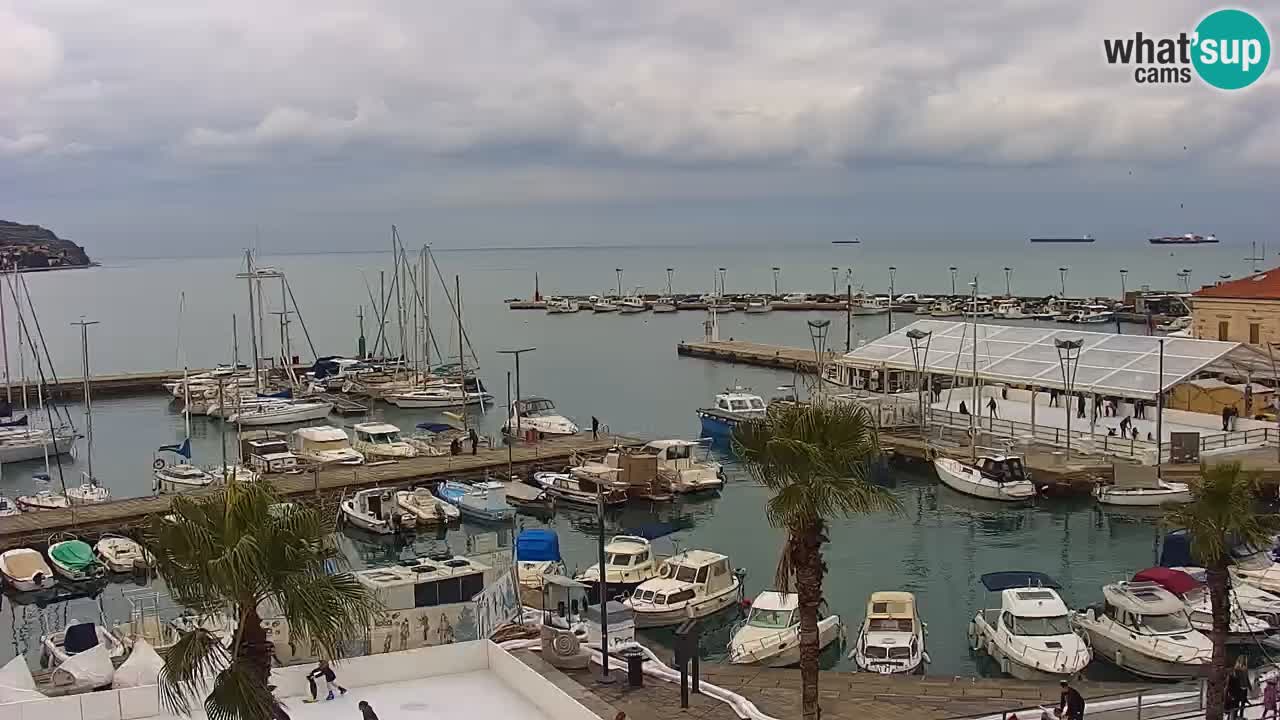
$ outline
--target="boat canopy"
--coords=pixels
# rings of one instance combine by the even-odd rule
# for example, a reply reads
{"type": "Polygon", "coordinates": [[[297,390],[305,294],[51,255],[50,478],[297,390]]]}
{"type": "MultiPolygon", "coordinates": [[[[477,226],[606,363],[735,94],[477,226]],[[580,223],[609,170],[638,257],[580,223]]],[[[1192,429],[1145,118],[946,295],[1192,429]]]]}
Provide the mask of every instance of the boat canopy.
{"type": "Polygon", "coordinates": [[[1060,589],[1060,584],[1051,577],[1043,573],[1031,571],[1003,571],[984,574],[980,579],[984,587],[991,592],[997,592],[1010,589],[1037,587],[1053,589],[1060,589]]]}
{"type": "MultiPolygon", "coordinates": [[[[1192,539],[1188,531],[1184,529],[1180,529],[1169,532],[1165,535],[1162,541],[1158,566],[1176,568],[1200,565],[1192,555],[1192,539]]],[[[1231,556],[1237,560],[1266,552],[1242,543],[1233,542],[1230,552],[1231,556]]]]}
{"type": "Polygon", "coordinates": [[[561,556],[557,534],[553,531],[548,529],[535,528],[523,530],[516,539],[516,559],[522,562],[561,561],[561,556]]]}
{"type": "Polygon", "coordinates": [[[330,442],[347,440],[348,437],[344,430],[331,426],[317,426],[302,428],[294,431],[294,434],[301,439],[311,442],[330,442]]]}
{"type": "Polygon", "coordinates": [[[74,569],[86,567],[94,562],[94,557],[92,549],[87,543],[77,540],[73,540],[54,545],[50,550],[50,555],[61,564],[74,569]]]}
{"type": "MultiPolygon", "coordinates": [[[[1022,384],[1063,390],[1064,385],[1056,340],[1081,342],[1074,386],[1078,391],[1107,393],[1129,398],[1154,400],[1158,394],[1200,373],[1218,373],[1255,379],[1277,379],[1277,373],[1265,352],[1243,343],[1183,338],[1166,338],[1081,331],[1074,328],[1046,328],[984,324],[977,328],[977,375],[989,383],[1022,384]],[[1160,349],[1163,340],[1163,377],[1160,373],[1160,349]]],[[[908,333],[929,333],[929,339],[918,344],[930,347],[924,358],[924,370],[935,375],[968,378],[974,374],[974,331],[972,323],[922,319],[857,348],[837,359],[838,364],[864,370],[917,371],[917,359],[908,333]]]]}
{"type": "Polygon", "coordinates": [[[1127,583],[1122,582],[1108,585],[1103,588],[1104,597],[1107,602],[1116,607],[1137,615],[1169,615],[1185,612],[1186,607],[1183,601],[1158,584],[1150,582],[1127,583]]]}
{"type": "Polygon", "coordinates": [[[445,423],[422,422],[416,425],[417,429],[432,433],[440,433],[450,431],[456,429],[455,426],[445,423]]]}
{"type": "Polygon", "coordinates": [[[1180,570],[1163,567],[1154,567],[1142,571],[1134,575],[1133,580],[1137,582],[1152,582],[1177,595],[1183,595],[1200,587],[1201,583],[1189,574],[1180,570]]]}
{"type": "Polygon", "coordinates": [[[868,601],[867,617],[874,619],[913,619],[915,615],[914,607],[915,599],[913,594],[906,592],[883,591],[872,593],[868,601]]]}

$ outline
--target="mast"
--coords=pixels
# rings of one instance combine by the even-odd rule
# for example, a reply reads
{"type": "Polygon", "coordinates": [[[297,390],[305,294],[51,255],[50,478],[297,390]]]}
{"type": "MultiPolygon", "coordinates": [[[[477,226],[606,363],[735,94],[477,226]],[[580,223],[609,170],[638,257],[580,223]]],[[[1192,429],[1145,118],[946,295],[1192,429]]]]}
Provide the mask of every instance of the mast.
{"type": "Polygon", "coordinates": [[[462,327],[462,314],[460,288],[460,276],[455,275],[455,296],[456,320],[458,328],[459,352],[459,376],[463,400],[461,416],[463,420],[464,430],[469,430],[466,403],[467,395],[465,384],[465,354],[462,327]]]}
{"type": "MultiPolygon", "coordinates": [[[[4,357],[3,362],[3,372],[6,391],[6,399],[11,409],[12,405],[12,391],[10,375],[9,358],[9,353],[7,341],[7,325],[5,313],[5,303],[3,297],[3,292],[0,292],[0,343],[4,357]]],[[[0,267],[0,283],[4,283],[3,274],[3,269],[0,267]]]]}
{"type": "Polygon", "coordinates": [[[973,386],[973,406],[970,410],[970,427],[971,459],[976,465],[977,457],[977,429],[975,421],[981,411],[979,400],[979,391],[977,361],[977,336],[978,328],[977,307],[978,275],[975,274],[973,283],[972,304],[970,309],[973,319],[972,358],[973,386]]]}
{"type": "Polygon", "coordinates": [[[252,358],[255,386],[255,392],[261,392],[261,379],[259,363],[260,356],[257,331],[255,324],[254,271],[253,259],[251,250],[246,250],[246,263],[247,271],[244,276],[248,279],[248,292],[249,312],[252,358]]]}
{"type": "Polygon", "coordinates": [[[232,366],[234,371],[238,370],[239,364],[239,351],[238,340],[237,317],[233,312],[232,319],[233,343],[233,361],[232,366]]]}
{"type": "Polygon", "coordinates": [[[98,321],[85,321],[81,315],[81,320],[72,324],[80,327],[82,346],[82,380],[85,411],[87,480],[92,484],[97,484],[93,471],[93,436],[90,370],[88,336],[87,331],[89,326],[98,324],[98,321]]]}
{"type": "Polygon", "coordinates": [[[430,290],[431,286],[430,279],[430,257],[431,249],[429,244],[424,244],[422,256],[422,264],[424,280],[423,293],[424,330],[423,347],[425,371],[429,374],[431,370],[430,356],[431,341],[430,318],[430,290]]]}

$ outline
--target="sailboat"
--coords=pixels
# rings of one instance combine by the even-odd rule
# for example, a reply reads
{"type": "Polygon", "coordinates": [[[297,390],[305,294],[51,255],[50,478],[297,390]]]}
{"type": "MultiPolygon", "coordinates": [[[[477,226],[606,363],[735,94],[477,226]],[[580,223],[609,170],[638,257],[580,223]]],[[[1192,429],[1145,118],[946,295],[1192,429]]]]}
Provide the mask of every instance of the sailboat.
{"type": "MultiPolygon", "coordinates": [[[[937,457],[933,462],[940,481],[957,492],[986,499],[1010,502],[1024,501],[1033,498],[1037,492],[1035,486],[1030,480],[1020,458],[1001,455],[986,455],[979,457],[976,443],[979,430],[975,421],[981,411],[977,355],[977,313],[973,313],[972,362],[973,408],[969,418],[969,432],[971,448],[971,460],[967,463],[949,457],[937,457]]],[[[977,305],[978,280],[976,274],[972,284],[973,294],[972,307],[977,305]]]]}
{"type": "Polygon", "coordinates": [[[183,457],[183,462],[168,466],[162,458],[156,458],[153,462],[155,491],[162,493],[180,492],[206,487],[214,481],[215,477],[210,473],[191,464],[192,453],[190,440],[191,436],[189,388],[184,367],[184,405],[183,412],[185,433],[183,442],[179,444],[161,446],[157,452],[171,452],[183,457]]]}
{"type": "Polygon", "coordinates": [[[92,504],[106,502],[110,496],[109,490],[99,484],[93,474],[93,437],[90,368],[87,330],[90,325],[96,324],[96,321],[88,322],[82,319],[76,324],[81,328],[83,394],[85,411],[86,447],[86,457],[87,471],[83,473],[83,482],[79,486],[66,489],[66,495],[71,504],[76,505],[92,504]]]}

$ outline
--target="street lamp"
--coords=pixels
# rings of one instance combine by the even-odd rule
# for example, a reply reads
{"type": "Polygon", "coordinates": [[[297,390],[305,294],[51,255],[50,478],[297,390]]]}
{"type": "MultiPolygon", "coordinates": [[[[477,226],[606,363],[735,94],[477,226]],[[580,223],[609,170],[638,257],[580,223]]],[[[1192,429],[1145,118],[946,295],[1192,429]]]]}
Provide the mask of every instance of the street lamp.
{"type": "Polygon", "coordinates": [[[1069,462],[1071,445],[1072,393],[1074,386],[1082,345],[1082,339],[1071,340],[1060,338],[1056,338],[1055,345],[1058,355],[1065,393],[1065,406],[1067,418],[1066,429],[1066,458],[1069,462]]]}
{"type": "Polygon", "coordinates": [[[615,268],[615,271],[617,279],[617,295],[620,299],[622,296],[622,286],[623,268],[615,268]]]}
{"type": "Polygon", "coordinates": [[[672,276],[675,268],[666,268],[667,282],[667,293],[668,297],[673,297],[672,282],[672,276]]]}
{"type": "Polygon", "coordinates": [[[812,346],[815,352],[815,361],[818,378],[817,385],[819,402],[821,402],[824,377],[824,362],[827,339],[830,321],[825,320],[811,320],[807,322],[811,338],[812,346]]]}
{"type": "Polygon", "coordinates": [[[889,266],[889,288],[888,311],[888,332],[893,333],[893,305],[895,294],[895,288],[896,266],[889,266]]]}
{"type": "Polygon", "coordinates": [[[1064,299],[1066,297],[1065,284],[1065,280],[1069,268],[1064,266],[1059,268],[1060,276],[1061,290],[1061,294],[1064,299]]]}
{"type": "MultiPolygon", "coordinates": [[[[498,354],[506,354],[514,356],[515,378],[516,395],[515,398],[515,405],[509,409],[509,413],[515,414],[516,421],[515,434],[515,438],[519,439],[523,437],[520,424],[521,416],[516,410],[521,399],[520,382],[520,358],[521,354],[537,350],[533,347],[515,349],[499,350],[498,354]]],[[[464,386],[463,391],[464,399],[467,393],[464,386]]]]}
{"type": "Polygon", "coordinates": [[[838,290],[837,285],[839,268],[833,265],[831,268],[832,273],[833,287],[832,295],[838,295],[838,290]]]}
{"type": "Polygon", "coordinates": [[[772,267],[774,295],[776,298],[779,294],[779,281],[780,267],[772,267]]]}
{"type": "Polygon", "coordinates": [[[1126,278],[1128,270],[1122,267],[1119,271],[1120,274],[1122,291],[1121,298],[1122,304],[1127,296],[1126,278]]]}
{"type": "Polygon", "coordinates": [[[951,277],[951,295],[953,298],[956,294],[956,282],[957,270],[958,270],[956,266],[950,266],[949,269],[951,277]]]}
{"type": "Polygon", "coordinates": [[[1013,268],[1006,265],[1003,269],[1005,274],[1006,280],[1006,298],[1012,298],[1011,289],[1011,277],[1013,268]]]}
{"type": "Polygon", "coordinates": [[[719,295],[723,296],[726,292],[726,288],[725,277],[727,271],[725,267],[719,267],[718,270],[719,277],[720,289],[719,295]]]}
{"type": "Polygon", "coordinates": [[[921,436],[924,437],[926,430],[925,424],[926,416],[924,394],[927,390],[924,370],[927,366],[927,357],[931,340],[932,332],[922,331],[916,328],[911,328],[906,334],[910,342],[913,355],[913,363],[917,373],[919,421],[921,436]]]}
{"type": "Polygon", "coordinates": [[[1183,283],[1184,292],[1190,292],[1189,287],[1189,279],[1191,275],[1191,269],[1183,268],[1177,275],[1183,283]]]}

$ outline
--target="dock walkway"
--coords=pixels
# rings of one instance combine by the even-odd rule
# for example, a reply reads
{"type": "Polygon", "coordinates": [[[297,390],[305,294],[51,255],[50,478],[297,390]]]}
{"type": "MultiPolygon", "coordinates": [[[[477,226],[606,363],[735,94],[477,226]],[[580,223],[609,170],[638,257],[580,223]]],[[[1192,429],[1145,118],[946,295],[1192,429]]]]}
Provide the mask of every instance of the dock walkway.
{"type": "MultiPolygon", "coordinates": [[[[506,475],[509,451],[505,447],[481,448],[476,455],[424,457],[364,466],[334,466],[303,473],[267,476],[281,496],[299,501],[331,502],[353,490],[365,487],[405,487],[417,482],[447,479],[478,480],[487,474],[506,475]]],[[[85,538],[92,538],[104,533],[125,533],[138,527],[150,515],[169,512],[173,494],[117,500],[99,504],[78,506],[66,509],[31,512],[0,518],[0,551],[45,543],[51,534],[61,531],[73,532],[85,538]]],[[[577,453],[602,452],[616,445],[637,445],[639,440],[623,436],[602,436],[594,440],[588,432],[576,436],[548,439],[532,444],[520,444],[511,449],[512,472],[523,474],[540,470],[559,470],[577,453]]]]}
{"type": "Polygon", "coordinates": [[[757,343],[745,341],[729,340],[716,342],[680,342],[677,346],[677,355],[720,361],[811,373],[816,372],[817,364],[813,349],[757,343]]]}

